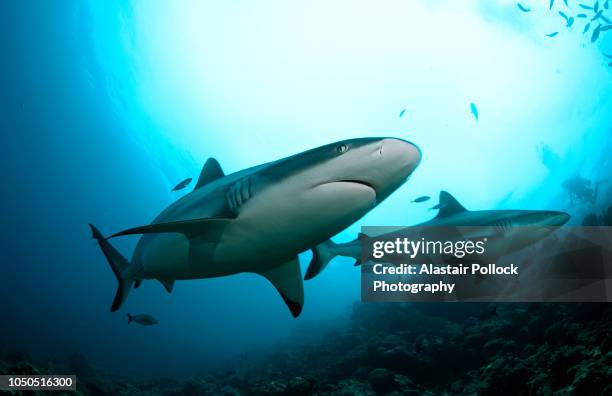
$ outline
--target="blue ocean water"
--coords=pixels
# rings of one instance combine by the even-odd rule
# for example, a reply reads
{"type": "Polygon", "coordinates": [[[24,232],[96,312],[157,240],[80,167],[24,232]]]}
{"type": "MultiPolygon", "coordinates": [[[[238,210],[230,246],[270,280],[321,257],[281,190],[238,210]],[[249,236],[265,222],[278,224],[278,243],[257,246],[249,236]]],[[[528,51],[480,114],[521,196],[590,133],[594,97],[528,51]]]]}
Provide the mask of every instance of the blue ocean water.
{"type": "MultiPolygon", "coordinates": [[[[610,201],[610,185],[602,184],[596,202],[572,202],[562,183],[578,176],[595,183],[611,177],[612,95],[612,33],[603,32],[595,42],[581,20],[571,27],[544,2],[532,4],[530,13],[522,13],[512,1],[366,2],[195,2],[63,2],[4,2],[0,7],[2,89],[0,107],[2,134],[0,161],[3,176],[0,206],[1,352],[18,351],[42,360],[79,351],[94,364],[111,372],[138,376],[161,375],[191,375],[240,354],[259,355],[311,340],[331,328],[342,328],[359,296],[359,270],[348,260],[337,258],[321,276],[305,284],[306,303],[301,317],[293,319],[274,289],[261,276],[245,275],[178,283],[170,295],[157,282],[146,282],[132,293],[120,313],[108,312],[117,283],[86,226],[91,221],[105,234],[148,222],[186,191],[169,191],[185,177],[196,177],[206,158],[216,157],[228,173],[341,139],[368,136],[397,136],[417,143],[423,152],[423,161],[411,179],[383,204],[335,239],[352,240],[361,225],[409,225],[431,218],[428,206],[409,203],[416,197],[450,190],[467,208],[555,209],[569,211],[577,225],[587,213],[603,211],[610,201]],[[155,314],[161,324],[146,329],[127,324],[126,312],[155,314]],[[471,113],[471,102],[478,108],[478,119],[471,113]]],[[[128,236],[115,244],[129,258],[137,238],[128,236]]],[[[310,253],[301,255],[304,270],[310,253]]]]}

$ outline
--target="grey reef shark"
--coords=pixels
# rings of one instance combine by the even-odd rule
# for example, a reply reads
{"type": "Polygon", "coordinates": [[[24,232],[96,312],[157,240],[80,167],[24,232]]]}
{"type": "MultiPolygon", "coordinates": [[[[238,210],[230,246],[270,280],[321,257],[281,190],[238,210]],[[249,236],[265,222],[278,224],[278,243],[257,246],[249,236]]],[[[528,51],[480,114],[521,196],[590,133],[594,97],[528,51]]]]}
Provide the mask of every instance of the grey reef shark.
{"type": "Polygon", "coordinates": [[[305,301],[298,254],[313,248],[350,226],[383,201],[406,181],[420,163],[421,153],[416,145],[398,138],[358,138],[325,145],[285,158],[226,175],[217,161],[211,157],[204,165],[194,189],[163,210],[150,224],[130,228],[105,238],[96,227],[90,224],[92,232],[118,281],[118,288],[110,311],[117,311],[125,301],[132,287],[137,288],[143,280],[158,279],[168,292],[172,291],[175,281],[219,277],[242,273],[253,273],[261,275],[270,281],[280,294],[295,318],[301,313],[305,301]],[[110,238],[135,234],[141,235],[130,262],[109,243],[110,238]]]}
{"type": "MultiPolygon", "coordinates": [[[[371,236],[360,234],[355,240],[339,244],[329,240],[313,248],[313,256],[306,273],[305,279],[311,279],[321,273],[331,260],[337,256],[343,256],[356,259],[355,265],[360,265],[364,256],[362,247],[369,246],[376,240],[388,240],[396,237],[406,237],[416,241],[422,238],[424,230],[448,234],[455,227],[469,227],[469,234],[468,239],[475,240],[488,239],[486,254],[480,257],[470,257],[475,263],[479,260],[493,260],[512,253],[535,243],[545,238],[570,219],[570,215],[564,212],[544,210],[488,210],[474,211],[468,210],[451,195],[445,191],[441,191],[439,198],[439,212],[434,218],[411,227],[405,227],[383,235],[371,236]]],[[[430,261],[440,264],[445,263],[452,264],[448,257],[429,257],[430,261]]],[[[442,240],[452,240],[460,235],[435,235],[442,240]]],[[[464,234],[461,239],[465,238],[464,234]]]]}

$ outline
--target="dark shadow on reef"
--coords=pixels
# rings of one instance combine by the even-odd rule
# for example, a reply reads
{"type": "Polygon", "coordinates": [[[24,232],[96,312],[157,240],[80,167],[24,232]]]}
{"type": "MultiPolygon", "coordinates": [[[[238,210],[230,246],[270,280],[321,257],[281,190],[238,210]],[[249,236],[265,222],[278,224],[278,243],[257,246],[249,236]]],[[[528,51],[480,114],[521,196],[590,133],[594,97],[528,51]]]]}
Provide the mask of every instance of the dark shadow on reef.
{"type": "MultiPolygon", "coordinates": [[[[289,350],[278,351],[257,361],[243,359],[230,364],[223,370],[190,380],[162,379],[144,381],[103,375],[95,372],[84,357],[78,354],[71,356],[62,371],[68,369],[79,374],[79,394],[90,395],[280,395],[535,395],[612,394],[612,307],[608,304],[567,304],[507,303],[503,304],[451,303],[387,304],[355,304],[349,330],[327,334],[317,342],[289,350]]],[[[53,372],[54,368],[40,369],[22,361],[15,362],[21,358],[13,354],[0,364],[0,373],[34,373],[53,372]]]]}

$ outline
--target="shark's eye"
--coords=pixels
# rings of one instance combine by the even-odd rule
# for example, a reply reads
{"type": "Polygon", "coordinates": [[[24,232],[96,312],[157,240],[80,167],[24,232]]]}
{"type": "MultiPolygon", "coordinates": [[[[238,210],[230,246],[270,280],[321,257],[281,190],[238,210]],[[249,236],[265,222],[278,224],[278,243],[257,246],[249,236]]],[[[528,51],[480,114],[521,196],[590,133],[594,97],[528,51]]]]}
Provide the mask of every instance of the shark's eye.
{"type": "Polygon", "coordinates": [[[336,149],[336,151],[340,154],[344,153],[344,152],[348,151],[348,146],[345,144],[340,144],[336,149]]]}

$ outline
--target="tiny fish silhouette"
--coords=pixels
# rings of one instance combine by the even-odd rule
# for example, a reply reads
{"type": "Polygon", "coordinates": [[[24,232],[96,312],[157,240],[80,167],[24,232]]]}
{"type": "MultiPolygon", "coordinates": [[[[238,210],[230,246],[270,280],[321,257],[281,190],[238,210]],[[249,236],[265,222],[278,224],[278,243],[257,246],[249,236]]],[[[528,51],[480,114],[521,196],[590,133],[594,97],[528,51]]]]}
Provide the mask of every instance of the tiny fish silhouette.
{"type": "Polygon", "coordinates": [[[564,0],[564,3],[567,7],[568,5],[568,0],[564,0]]]}
{"type": "Polygon", "coordinates": [[[595,21],[596,20],[602,16],[603,11],[600,10],[600,11],[595,14],[591,20],[591,21],[595,21]]]}
{"type": "Polygon", "coordinates": [[[604,7],[606,10],[609,9],[609,0],[606,0],[604,4],[604,7]]]}
{"type": "Polygon", "coordinates": [[[147,314],[131,315],[129,312],[127,315],[129,325],[132,322],[134,322],[144,326],[148,326],[155,325],[159,323],[153,316],[147,314]]]}
{"type": "Polygon", "coordinates": [[[579,15],[578,13],[576,17],[579,18],[587,18],[587,15],[583,13],[580,13],[579,15]]]}
{"type": "Polygon", "coordinates": [[[399,117],[401,117],[405,114],[406,110],[405,107],[404,110],[403,108],[399,114],[399,117]]]}
{"type": "Polygon", "coordinates": [[[607,26],[602,26],[600,29],[601,32],[607,31],[611,29],[612,29],[612,25],[605,25],[607,26]]]}
{"type": "Polygon", "coordinates": [[[601,29],[601,25],[598,25],[593,32],[591,39],[591,43],[594,43],[599,37],[601,29]]]}
{"type": "Polygon", "coordinates": [[[605,23],[610,24],[612,23],[609,18],[608,18],[603,15],[601,15],[600,19],[604,21],[605,23]]]}
{"type": "Polygon", "coordinates": [[[554,33],[546,34],[547,37],[552,37],[550,38],[557,36],[558,34],[558,32],[552,32],[554,33]]]}
{"type": "Polygon", "coordinates": [[[192,178],[186,178],[175,186],[172,190],[173,191],[178,191],[186,187],[192,180],[192,178]]]}
{"type": "Polygon", "coordinates": [[[594,6],[593,8],[595,13],[596,11],[596,14],[599,10],[599,1],[596,1],[594,6]]]}
{"type": "Polygon", "coordinates": [[[428,201],[431,198],[428,196],[421,196],[410,202],[415,203],[420,203],[428,201]]]}
{"type": "Polygon", "coordinates": [[[565,19],[567,22],[569,18],[568,17],[564,12],[560,11],[559,10],[559,15],[565,19]]]}
{"type": "Polygon", "coordinates": [[[573,26],[575,20],[574,17],[570,17],[567,22],[566,28],[567,27],[569,28],[573,26]]]}
{"type": "Polygon", "coordinates": [[[549,9],[552,9],[554,5],[555,0],[550,0],[549,9]]]}
{"type": "Polygon", "coordinates": [[[445,203],[438,203],[438,204],[428,209],[431,210],[438,210],[443,208],[447,206],[449,204],[445,203]]]}
{"type": "Polygon", "coordinates": [[[580,7],[584,9],[591,10],[594,8],[592,7],[584,4],[580,4],[580,7]]]}
{"type": "Polygon", "coordinates": [[[474,103],[470,103],[470,106],[471,112],[476,120],[480,119],[479,118],[479,115],[478,110],[475,104],[474,103]]]}
{"type": "Polygon", "coordinates": [[[590,23],[587,23],[585,26],[584,31],[583,29],[583,34],[587,33],[589,31],[590,27],[590,23]]]}
{"type": "Polygon", "coordinates": [[[520,3],[517,3],[517,7],[522,11],[526,13],[526,12],[530,12],[531,10],[531,9],[526,7],[520,3]]]}

